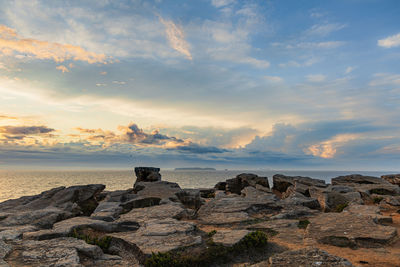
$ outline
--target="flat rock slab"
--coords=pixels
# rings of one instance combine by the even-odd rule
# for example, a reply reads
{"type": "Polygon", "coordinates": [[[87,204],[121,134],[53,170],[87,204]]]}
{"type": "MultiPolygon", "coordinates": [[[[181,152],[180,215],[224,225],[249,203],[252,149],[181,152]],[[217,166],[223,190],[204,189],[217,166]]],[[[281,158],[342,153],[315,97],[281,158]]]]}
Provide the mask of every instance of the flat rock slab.
{"type": "Polygon", "coordinates": [[[150,220],[156,219],[160,220],[169,218],[173,218],[177,219],[181,218],[186,211],[181,205],[173,203],[167,204],[154,206],[150,207],[133,209],[129,212],[120,216],[120,217],[116,222],[120,223],[129,222],[134,222],[143,223],[150,220]]]}
{"type": "Polygon", "coordinates": [[[80,253],[91,259],[100,259],[104,257],[102,250],[98,246],[90,245],[81,240],[73,238],[59,238],[55,239],[40,241],[29,240],[21,241],[15,245],[13,251],[4,259],[12,266],[38,266],[42,267],[53,266],[83,266],[80,261],[80,253]]]}
{"type": "MultiPolygon", "coordinates": [[[[353,266],[349,261],[343,258],[329,254],[322,250],[315,248],[308,248],[294,251],[287,251],[270,257],[269,262],[271,267],[315,267],[319,266],[328,267],[348,267],[353,266]]],[[[261,263],[254,265],[259,267],[268,265],[263,265],[261,263]]]]}
{"type": "Polygon", "coordinates": [[[164,219],[162,220],[155,219],[144,222],[137,232],[114,233],[109,235],[110,236],[121,239],[138,247],[142,254],[149,255],[159,252],[165,252],[180,248],[201,244],[202,240],[201,236],[195,234],[196,227],[193,223],[175,220],[176,219],[164,219]]]}
{"type": "Polygon", "coordinates": [[[134,191],[138,196],[145,198],[152,197],[162,199],[168,199],[172,198],[177,199],[176,194],[175,196],[176,193],[181,191],[182,190],[177,183],[175,183],[164,181],[158,181],[156,182],[138,182],[135,184],[134,191]]]}
{"type": "Polygon", "coordinates": [[[241,240],[248,234],[251,232],[247,230],[218,230],[212,238],[212,239],[216,244],[220,244],[224,246],[231,247],[236,244],[241,240]]]}
{"type": "Polygon", "coordinates": [[[328,213],[322,214],[314,218],[310,219],[310,223],[306,230],[306,237],[311,238],[320,243],[342,247],[367,247],[381,247],[384,245],[388,244],[397,236],[397,232],[396,228],[389,226],[384,226],[376,224],[370,216],[361,215],[348,212],[344,212],[340,213],[328,213]]]}
{"type": "Polygon", "coordinates": [[[263,192],[252,187],[246,187],[242,192],[243,196],[239,196],[234,194],[230,195],[219,195],[218,198],[212,199],[201,207],[198,212],[198,219],[200,223],[213,225],[216,224],[220,225],[247,221],[252,218],[248,214],[261,212],[273,214],[277,213],[282,207],[278,205],[276,196],[272,194],[263,192]]]}

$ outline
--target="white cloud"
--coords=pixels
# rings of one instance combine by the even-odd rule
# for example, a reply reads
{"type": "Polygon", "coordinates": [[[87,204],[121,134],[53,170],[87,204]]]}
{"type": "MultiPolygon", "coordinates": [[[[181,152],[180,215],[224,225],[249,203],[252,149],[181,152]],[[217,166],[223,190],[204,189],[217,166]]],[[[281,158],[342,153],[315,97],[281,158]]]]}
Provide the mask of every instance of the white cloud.
{"type": "Polygon", "coordinates": [[[311,66],[320,61],[320,59],[316,58],[311,58],[304,61],[305,62],[300,62],[292,60],[286,63],[281,63],[280,62],[279,67],[300,67],[311,66]]]}
{"type": "Polygon", "coordinates": [[[180,53],[186,56],[187,59],[192,60],[192,56],[189,50],[189,45],[185,39],[184,32],[182,28],[173,22],[169,20],[164,20],[163,18],[159,17],[160,20],[162,24],[164,24],[167,37],[171,47],[180,53]]]}
{"type": "Polygon", "coordinates": [[[277,83],[282,82],[283,80],[281,77],[277,76],[264,76],[265,79],[270,82],[277,83]]]}
{"type": "Polygon", "coordinates": [[[309,82],[321,82],[325,81],[326,77],[325,75],[320,74],[316,74],[314,75],[307,75],[306,77],[309,82]]]}
{"type": "Polygon", "coordinates": [[[348,74],[352,72],[357,68],[353,66],[350,66],[346,68],[345,73],[346,74],[348,74]]]}
{"type": "Polygon", "coordinates": [[[400,33],[393,35],[388,37],[384,39],[378,40],[378,46],[384,47],[386,48],[390,48],[400,46],[400,33]]]}
{"type": "Polygon", "coordinates": [[[346,25],[344,24],[332,23],[328,23],[330,24],[318,24],[314,25],[309,29],[306,32],[307,35],[311,35],[326,36],[335,31],[341,30],[342,29],[346,27],[346,25]]]}
{"type": "Polygon", "coordinates": [[[373,75],[374,77],[374,79],[368,84],[371,86],[378,86],[389,85],[400,86],[400,75],[398,74],[381,73],[377,73],[373,75]]]}
{"type": "Polygon", "coordinates": [[[235,0],[212,0],[211,2],[214,7],[220,8],[231,4],[235,2],[235,0]]]}

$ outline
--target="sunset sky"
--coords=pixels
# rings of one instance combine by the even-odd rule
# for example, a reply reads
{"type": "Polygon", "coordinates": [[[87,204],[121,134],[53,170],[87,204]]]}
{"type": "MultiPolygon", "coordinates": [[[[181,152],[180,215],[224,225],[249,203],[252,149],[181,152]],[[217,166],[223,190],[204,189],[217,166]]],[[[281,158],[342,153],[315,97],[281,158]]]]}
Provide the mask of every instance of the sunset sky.
{"type": "Polygon", "coordinates": [[[0,169],[65,168],[129,168],[133,166],[146,165],[168,168],[191,166],[225,168],[263,168],[351,170],[400,170],[400,0],[338,0],[334,1],[292,0],[260,1],[210,0],[186,1],[173,0],[121,1],[96,0],[90,1],[16,1],[0,0],[0,169]]]}

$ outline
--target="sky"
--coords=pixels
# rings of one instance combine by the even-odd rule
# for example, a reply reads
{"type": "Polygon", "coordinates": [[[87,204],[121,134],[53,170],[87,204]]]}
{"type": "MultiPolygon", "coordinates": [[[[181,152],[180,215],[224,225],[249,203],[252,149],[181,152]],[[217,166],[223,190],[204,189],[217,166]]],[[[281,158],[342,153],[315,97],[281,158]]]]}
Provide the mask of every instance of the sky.
{"type": "Polygon", "coordinates": [[[396,0],[343,0],[329,1],[307,0],[277,1],[202,0],[194,1],[164,0],[22,1],[0,0],[0,169],[59,168],[130,168],[134,166],[185,167],[208,167],[236,169],[400,170],[400,2],[396,0]]]}

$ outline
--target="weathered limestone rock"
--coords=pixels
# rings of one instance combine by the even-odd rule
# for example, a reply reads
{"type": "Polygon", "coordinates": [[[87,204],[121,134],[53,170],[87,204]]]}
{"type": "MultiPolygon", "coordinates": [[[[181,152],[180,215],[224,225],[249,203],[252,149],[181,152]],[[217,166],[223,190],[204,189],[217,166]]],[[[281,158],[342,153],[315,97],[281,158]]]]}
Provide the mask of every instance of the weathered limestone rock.
{"type": "Polygon", "coordinates": [[[306,188],[309,187],[323,187],[321,188],[327,187],[327,186],[324,180],[309,178],[311,177],[291,176],[287,176],[279,174],[277,174],[273,176],[273,189],[274,189],[282,193],[286,192],[289,186],[295,186],[296,182],[297,182],[296,188],[300,191],[295,190],[298,192],[303,194],[307,196],[306,188]]]}
{"type": "Polygon", "coordinates": [[[139,182],[152,182],[161,181],[161,175],[159,174],[160,168],[148,167],[135,167],[135,173],[137,178],[135,184],[139,182]]]}
{"type": "Polygon", "coordinates": [[[10,266],[4,261],[4,259],[11,251],[12,249],[12,246],[6,243],[0,238],[0,267],[6,267],[10,266]]]}
{"type": "Polygon", "coordinates": [[[99,204],[90,217],[94,219],[102,220],[110,222],[116,220],[123,211],[123,209],[120,202],[107,202],[103,201],[105,202],[100,202],[99,204]]]}
{"type": "Polygon", "coordinates": [[[376,177],[369,176],[365,176],[358,174],[351,174],[353,175],[339,176],[337,177],[332,179],[332,185],[343,185],[354,186],[354,184],[359,184],[357,185],[364,184],[388,184],[388,182],[383,179],[376,177]]]}
{"type": "Polygon", "coordinates": [[[24,225],[20,226],[2,227],[0,227],[0,240],[4,240],[9,241],[20,239],[22,238],[23,233],[28,232],[30,232],[38,230],[39,228],[32,225],[24,225]]]}
{"type": "Polygon", "coordinates": [[[255,188],[257,186],[255,185],[260,185],[264,187],[269,188],[269,184],[268,179],[267,177],[260,177],[254,174],[244,173],[238,175],[234,178],[226,180],[226,182],[216,184],[216,188],[220,190],[224,190],[231,193],[240,194],[242,190],[246,187],[250,186],[255,188]]]}
{"type": "MultiPolygon", "coordinates": [[[[287,251],[270,257],[269,262],[271,267],[309,267],[313,266],[336,267],[347,267],[354,266],[347,260],[330,254],[324,251],[317,248],[307,248],[294,251],[287,251]]],[[[251,266],[267,266],[266,262],[253,265],[251,266]]]]}
{"type": "Polygon", "coordinates": [[[340,206],[344,206],[350,203],[358,203],[362,204],[363,202],[360,193],[356,192],[340,193],[336,191],[330,191],[329,188],[323,189],[314,187],[309,190],[311,197],[317,199],[323,211],[326,212],[336,211],[340,206]]]}
{"type": "Polygon", "coordinates": [[[156,182],[139,182],[135,184],[134,191],[139,197],[147,198],[150,197],[162,199],[171,199],[177,201],[179,201],[176,196],[176,193],[182,190],[178,184],[176,183],[169,182],[165,181],[160,181],[156,182]]]}
{"type": "Polygon", "coordinates": [[[392,223],[393,221],[392,217],[382,215],[381,210],[380,212],[380,207],[372,205],[364,205],[352,204],[350,205],[344,209],[344,212],[349,212],[355,214],[363,215],[371,217],[374,221],[376,223],[383,224],[392,223]]]}
{"type": "Polygon", "coordinates": [[[220,244],[227,247],[231,247],[236,244],[241,240],[248,234],[251,232],[247,230],[218,230],[212,238],[212,239],[216,244],[220,244]]]}
{"type": "Polygon", "coordinates": [[[263,192],[251,187],[247,187],[242,190],[242,196],[238,196],[234,194],[228,195],[220,194],[222,195],[216,195],[216,198],[209,201],[198,210],[198,218],[201,223],[206,224],[226,224],[245,221],[250,219],[249,214],[257,212],[260,212],[272,214],[277,213],[282,207],[277,204],[277,197],[273,194],[263,192]]]}
{"type": "Polygon", "coordinates": [[[389,244],[397,235],[396,228],[389,226],[384,226],[376,224],[371,217],[359,214],[356,214],[348,212],[343,212],[341,213],[325,213],[310,219],[310,223],[306,230],[306,236],[315,240],[320,243],[343,247],[380,247],[383,245],[389,244]]]}
{"type": "Polygon", "coordinates": [[[204,204],[206,202],[201,198],[200,194],[200,190],[194,189],[185,189],[176,193],[176,195],[179,200],[185,207],[197,210],[200,206],[204,204]]]}
{"type": "Polygon", "coordinates": [[[153,219],[142,223],[138,231],[134,232],[125,232],[109,234],[114,238],[119,238],[139,248],[142,254],[147,255],[151,255],[151,253],[164,252],[170,251],[176,249],[200,244],[202,241],[201,236],[196,235],[196,227],[193,223],[175,220],[175,219],[168,218],[166,219],[153,219]]]}
{"type": "Polygon", "coordinates": [[[0,221],[0,226],[22,225],[29,224],[44,228],[49,228],[56,222],[74,216],[82,214],[85,215],[89,215],[94,211],[98,204],[97,199],[98,194],[106,187],[104,185],[96,184],[91,185],[73,186],[67,188],[63,187],[55,188],[44,192],[38,195],[26,197],[22,197],[14,200],[10,200],[0,203],[0,212],[7,213],[6,218],[0,221]]]}
{"type": "Polygon", "coordinates": [[[317,199],[305,196],[300,193],[296,192],[295,192],[280,202],[286,206],[290,205],[295,206],[303,206],[307,207],[311,209],[319,209],[320,207],[320,205],[317,199]]]}
{"type": "Polygon", "coordinates": [[[41,266],[45,267],[56,266],[82,266],[79,254],[81,254],[92,259],[101,259],[105,256],[102,251],[98,246],[90,245],[81,240],[73,238],[58,238],[44,241],[36,241],[32,240],[20,241],[15,245],[13,251],[6,257],[6,261],[12,266],[41,266]]]}
{"type": "Polygon", "coordinates": [[[32,232],[27,232],[23,234],[24,239],[29,239],[42,240],[56,238],[61,237],[65,237],[72,233],[74,229],[81,229],[90,228],[98,231],[105,232],[111,232],[134,231],[139,228],[139,223],[126,223],[122,222],[118,223],[110,223],[105,221],[99,220],[95,220],[88,217],[75,217],[54,224],[53,228],[49,229],[32,232]]]}
{"type": "Polygon", "coordinates": [[[387,181],[392,184],[400,186],[400,174],[392,174],[390,175],[382,175],[381,178],[387,181]]]}
{"type": "Polygon", "coordinates": [[[169,204],[159,205],[150,207],[133,209],[129,212],[120,216],[120,218],[115,222],[120,223],[136,222],[142,224],[147,221],[152,220],[161,220],[169,218],[179,219],[185,215],[186,211],[180,204],[176,203],[171,203],[169,204]]]}

